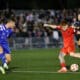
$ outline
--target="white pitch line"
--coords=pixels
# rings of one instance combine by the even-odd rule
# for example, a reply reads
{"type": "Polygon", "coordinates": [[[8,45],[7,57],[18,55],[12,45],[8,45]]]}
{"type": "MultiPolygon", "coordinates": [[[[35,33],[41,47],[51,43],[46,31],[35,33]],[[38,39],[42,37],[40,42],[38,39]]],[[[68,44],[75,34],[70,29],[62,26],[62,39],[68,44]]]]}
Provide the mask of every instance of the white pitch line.
{"type": "Polygon", "coordinates": [[[13,71],[11,72],[20,73],[41,73],[39,74],[44,73],[56,73],[58,72],[54,72],[44,71],[13,71]]]}
{"type": "MultiPolygon", "coordinates": [[[[55,74],[53,73],[61,74],[59,72],[55,72],[45,71],[11,71],[14,73],[28,73],[41,74],[55,74]]],[[[80,74],[80,72],[66,72],[66,74],[70,74],[68,73],[75,74],[80,74]]]]}

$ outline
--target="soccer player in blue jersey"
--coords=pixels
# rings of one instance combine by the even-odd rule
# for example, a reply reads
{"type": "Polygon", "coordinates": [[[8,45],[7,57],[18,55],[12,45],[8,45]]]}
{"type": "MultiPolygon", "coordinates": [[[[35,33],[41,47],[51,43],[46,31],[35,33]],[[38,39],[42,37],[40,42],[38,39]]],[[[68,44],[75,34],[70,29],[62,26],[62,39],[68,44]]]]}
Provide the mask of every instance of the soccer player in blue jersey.
{"type": "Polygon", "coordinates": [[[5,24],[1,23],[3,24],[0,24],[0,59],[2,62],[3,67],[0,67],[1,72],[4,74],[5,74],[5,72],[4,68],[7,69],[8,69],[8,63],[12,62],[11,61],[11,56],[10,52],[11,54],[9,46],[7,39],[13,31],[15,26],[15,19],[11,18],[9,19],[7,19],[5,24]]]}

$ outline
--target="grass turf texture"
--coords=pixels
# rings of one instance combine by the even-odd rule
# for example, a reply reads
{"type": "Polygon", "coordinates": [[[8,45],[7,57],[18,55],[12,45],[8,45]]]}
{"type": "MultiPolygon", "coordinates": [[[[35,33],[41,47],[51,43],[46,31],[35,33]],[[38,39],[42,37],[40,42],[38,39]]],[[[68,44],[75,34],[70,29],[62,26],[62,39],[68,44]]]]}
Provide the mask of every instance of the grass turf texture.
{"type": "MultiPolygon", "coordinates": [[[[80,73],[78,72],[68,73],[70,72],[66,73],[57,73],[57,70],[60,69],[59,61],[58,59],[59,49],[35,49],[33,50],[22,50],[12,51],[12,63],[11,61],[10,67],[11,67],[9,72],[6,72],[8,73],[4,75],[0,74],[0,80],[24,80],[22,79],[27,80],[79,80],[80,78],[80,73]]],[[[73,63],[75,63],[80,64],[80,59],[73,58],[68,56],[65,57],[67,65],[69,65],[73,63]]]]}

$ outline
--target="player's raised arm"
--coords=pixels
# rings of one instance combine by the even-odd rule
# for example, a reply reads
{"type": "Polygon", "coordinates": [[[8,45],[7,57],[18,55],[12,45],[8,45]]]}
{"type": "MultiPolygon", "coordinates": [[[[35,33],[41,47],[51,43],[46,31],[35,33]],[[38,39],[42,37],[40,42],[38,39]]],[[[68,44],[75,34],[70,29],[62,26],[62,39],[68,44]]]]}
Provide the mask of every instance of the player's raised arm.
{"type": "Polygon", "coordinates": [[[46,24],[42,25],[45,27],[49,27],[54,29],[57,28],[57,25],[46,24]]]}

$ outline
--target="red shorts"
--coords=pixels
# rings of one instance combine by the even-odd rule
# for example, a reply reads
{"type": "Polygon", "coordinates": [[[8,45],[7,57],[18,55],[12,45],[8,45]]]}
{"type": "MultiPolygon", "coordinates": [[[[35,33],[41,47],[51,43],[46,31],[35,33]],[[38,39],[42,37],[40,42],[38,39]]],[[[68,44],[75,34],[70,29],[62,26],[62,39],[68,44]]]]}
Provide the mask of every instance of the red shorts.
{"type": "Polygon", "coordinates": [[[71,52],[75,52],[75,46],[69,46],[67,47],[63,47],[61,50],[61,52],[65,54],[69,54],[71,52]]]}

